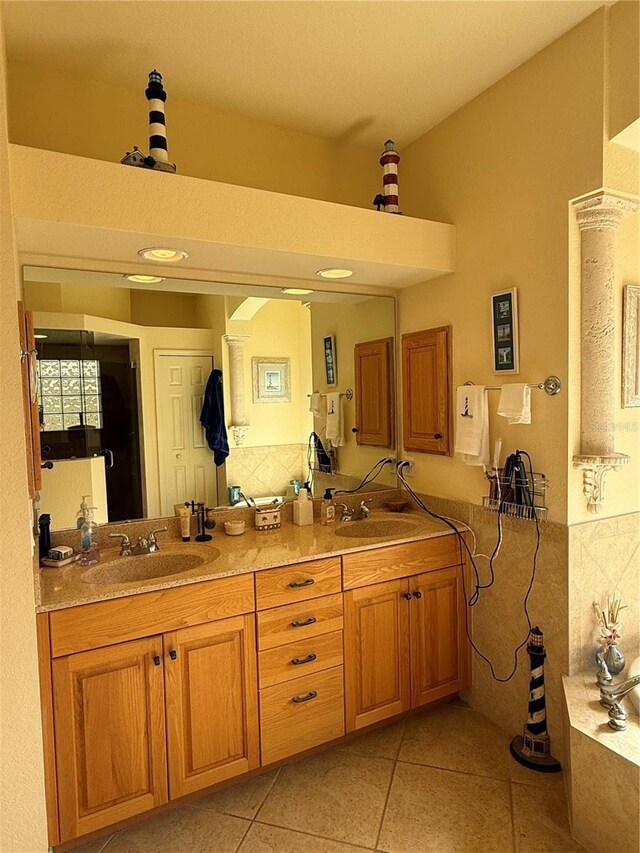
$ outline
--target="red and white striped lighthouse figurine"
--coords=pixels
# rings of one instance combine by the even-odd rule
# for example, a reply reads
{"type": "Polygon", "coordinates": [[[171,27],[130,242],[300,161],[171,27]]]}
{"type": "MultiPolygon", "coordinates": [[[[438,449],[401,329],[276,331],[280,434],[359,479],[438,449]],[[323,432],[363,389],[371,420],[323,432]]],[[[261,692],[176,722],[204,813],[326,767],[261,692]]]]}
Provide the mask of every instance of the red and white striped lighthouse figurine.
{"type": "Polygon", "coordinates": [[[383,168],[383,183],[384,211],[388,213],[400,213],[399,209],[398,188],[398,165],[400,161],[400,157],[394,148],[394,142],[390,139],[385,142],[385,149],[380,158],[380,163],[383,168]]]}
{"type": "Polygon", "coordinates": [[[132,152],[127,152],[120,162],[124,164],[175,173],[177,165],[169,162],[166,130],[165,105],[167,95],[163,87],[161,74],[155,68],[149,75],[148,87],[145,92],[146,97],[149,102],[149,135],[150,153],[146,157],[135,145],[132,152]]]}
{"type": "Polygon", "coordinates": [[[551,756],[549,736],[547,732],[544,678],[544,662],[546,655],[543,643],[543,633],[537,626],[530,631],[527,649],[531,664],[528,710],[528,716],[522,736],[518,735],[512,739],[510,747],[511,754],[518,762],[531,769],[543,772],[557,772],[561,770],[561,764],[551,756]]]}

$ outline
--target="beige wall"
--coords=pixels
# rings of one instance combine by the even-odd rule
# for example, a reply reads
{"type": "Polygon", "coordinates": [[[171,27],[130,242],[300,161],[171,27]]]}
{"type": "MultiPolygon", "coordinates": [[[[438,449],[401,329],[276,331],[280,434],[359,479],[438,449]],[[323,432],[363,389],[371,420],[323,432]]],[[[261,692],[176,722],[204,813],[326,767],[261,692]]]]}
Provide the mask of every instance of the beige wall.
{"type": "Polygon", "coordinates": [[[610,22],[608,45],[610,56],[609,60],[610,76],[609,82],[610,90],[610,100],[608,110],[608,131],[607,138],[611,138],[640,117],[640,46],[639,42],[640,24],[640,3],[636,0],[623,0],[614,4],[609,10],[610,22]]]}
{"type": "MultiPolygon", "coordinates": [[[[180,174],[369,208],[380,183],[379,151],[286,129],[238,115],[218,112],[203,103],[171,97],[171,81],[167,80],[167,126],[170,158],[177,163],[180,174]]],[[[117,86],[88,78],[80,78],[48,68],[12,63],[9,68],[10,141],[19,144],[116,162],[136,143],[145,153],[148,146],[147,103],[144,96],[145,80],[138,81],[138,85],[117,86]],[[43,80],[46,84],[47,97],[43,98],[43,80]]]]}
{"type": "Polygon", "coordinates": [[[3,333],[3,345],[0,351],[0,385],[3,389],[0,416],[2,481],[0,527],[3,560],[0,572],[0,634],[3,639],[0,659],[0,848],[8,853],[39,853],[47,849],[39,691],[35,631],[30,515],[25,465],[25,448],[16,303],[19,287],[18,272],[10,202],[6,121],[4,33],[0,7],[0,318],[3,333]]]}
{"type": "Polygon", "coordinates": [[[89,314],[123,322],[132,322],[131,291],[127,288],[115,288],[51,282],[25,281],[23,287],[25,304],[33,311],[48,311],[73,314],[89,314]]]}
{"type": "MultiPolygon", "coordinates": [[[[568,369],[567,205],[570,199],[601,184],[602,160],[603,59],[602,47],[604,16],[601,10],[476,98],[408,148],[403,156],[405,180],[402,207],[406,213],[455,222],[458,233],[456,273],[401,291],[399,301],[400,331],[407,332],[449,324],[453,326],[453,378],[455,387],[467,380],[488,385],[500,383],[491,367],[490,293],[514,286],[518,288],[520,327],[520,375],[504,380],[539,382],[550,374],[558,374],[566,386],[557,398],[533,391],[531,426],[510,426],[495,414],[497,394],[491,391],[491,438],[503,437],[503,453],[519,447],[529,450],[537,470],[546,473],[552,485],[549,495],[550,518],[562,522],[566,520],[568,369]]],[[[424,491],[478,503],[486,490],[481,469],[466,467],[459,457],[446,458],[416,454],[416,484],[424,491]]]]}

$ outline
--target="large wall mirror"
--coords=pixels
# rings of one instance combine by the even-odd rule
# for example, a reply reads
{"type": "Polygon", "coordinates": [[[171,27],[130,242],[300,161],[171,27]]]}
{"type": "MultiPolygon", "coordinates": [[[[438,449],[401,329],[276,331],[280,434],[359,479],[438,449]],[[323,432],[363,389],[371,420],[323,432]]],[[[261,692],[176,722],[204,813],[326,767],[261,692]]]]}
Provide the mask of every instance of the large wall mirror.
{"type": "MultiPolygon", "coordinates": [[[[354,489],[378,460],[395,453],[395,307],[393,298],[328,292],[288,293],[273,287],[175,279],[136,281],[115,273],[24,267],[25,306],[34,316],[43,463],[42,511],[51,513],[53,529],[74,526],[82,497],[89,494],[98,522],[173,515],[176,506],[192,499],[213,507],[242,506],[248,497],[260,504],[294,499],[301,483],[310,482],[317,498],[327,487],[354,489]],[[209,434],[214,444],[219,401],[209,380],[213,371],[221,371],[222,403],[230,453],[218,466],[200,420],[207,395],[209,434]]],[[[396,484],[394,469],[388,465],[367,489],[393,488],[396,484]]]]}

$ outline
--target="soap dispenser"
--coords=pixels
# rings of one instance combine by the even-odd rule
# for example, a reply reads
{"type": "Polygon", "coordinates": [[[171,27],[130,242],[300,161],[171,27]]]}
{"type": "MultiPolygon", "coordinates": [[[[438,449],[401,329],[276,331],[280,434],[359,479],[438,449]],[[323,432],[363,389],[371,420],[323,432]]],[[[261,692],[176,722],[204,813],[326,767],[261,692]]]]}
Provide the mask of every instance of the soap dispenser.
{"type": "Polygon", "coordinates": [[[325,492],[321,506],[321,525],[327,525],[335,522],[335,506],[333,502],[332,493],[332,488],[327,488],[325,492]]]}
{"type": "Polygon", "coordinates": [[[293,523],[300,526],[312,525],[314,521],[313,514],[313,502],[311,502],[307,484],[300,488],[298,499],[293,503],[293,523]]]}
{"type": "Polygon", "coordinates": [[[76,519],[77,529],[81,529],[85,523],[85,519],[89,506],[87,502],[87,498],[91,498],[91,495],[83,495],[81,503],[80,508],[76,515],[76,519]]]}
{"type": "Polygon", "coordinates": [[[100,558],[99,548],[94,538],[96,525],[94,521],[94,511],[97,507],[87,507],[84,519],[84,523],[80,529],[80,542],[81,546],[80,563],[83,566],[88,566],[99,562],[100,558]]]}

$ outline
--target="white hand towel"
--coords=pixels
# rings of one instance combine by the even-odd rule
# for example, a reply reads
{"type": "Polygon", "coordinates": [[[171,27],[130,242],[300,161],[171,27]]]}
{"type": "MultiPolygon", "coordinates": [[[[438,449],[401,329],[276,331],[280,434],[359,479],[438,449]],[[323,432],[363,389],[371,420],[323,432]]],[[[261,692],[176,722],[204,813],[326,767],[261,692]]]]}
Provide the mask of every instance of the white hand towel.
{"type": "Polygon", "coordinates": [[[310,395],[309,411],[317,418],[321,416],[321,401],[322,399],[320,393],[315,392],[310,395]]]}
{"type": "Polygon", "coordinates": [[[343,428],[343,421],[341,405],[341,395],[337,392],[326,394],[327,417],[326,418],[326,436],[327,440],[332,447],[339,447],[345,444],[343,428]]]}
{"type": "Polygon", "coordinates": [[[484,465],[489,466],[489,415],[485,387],[480,385],[458,386],[456,394],[456,422],[455,451],[461,453],[466,464],[479,466],[484,465]]]}
{"type": "Polygon", "coordinates": [[[509,424],[531,424],[531,389],[527,384],[523,383],[504,384],[502,387],[497,411],[498,415],[508,418],[509,424]]]}

